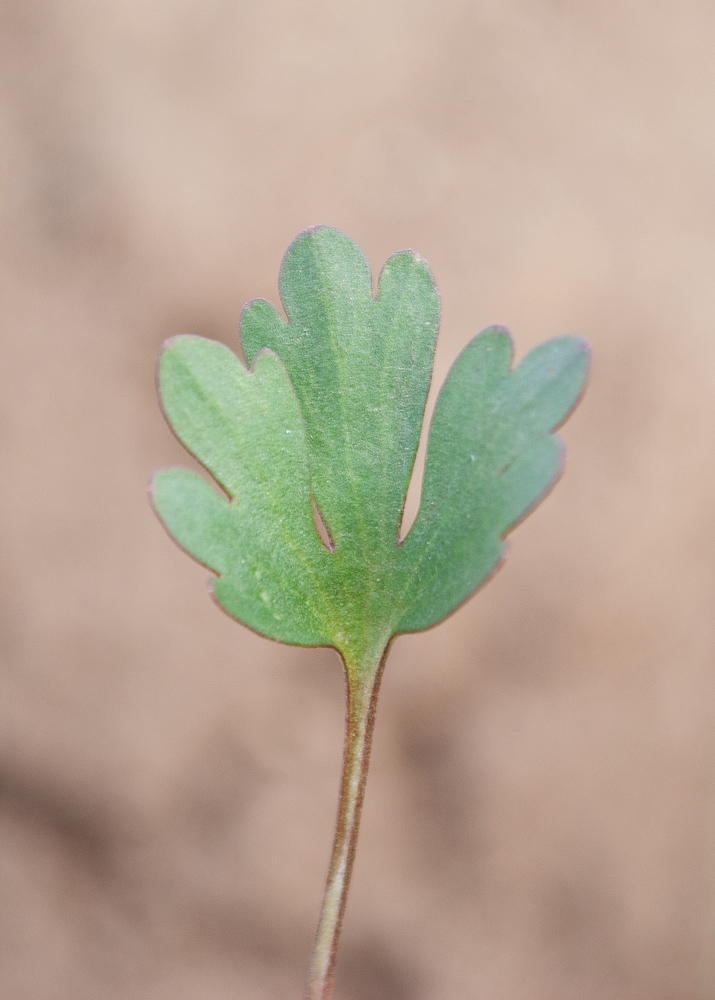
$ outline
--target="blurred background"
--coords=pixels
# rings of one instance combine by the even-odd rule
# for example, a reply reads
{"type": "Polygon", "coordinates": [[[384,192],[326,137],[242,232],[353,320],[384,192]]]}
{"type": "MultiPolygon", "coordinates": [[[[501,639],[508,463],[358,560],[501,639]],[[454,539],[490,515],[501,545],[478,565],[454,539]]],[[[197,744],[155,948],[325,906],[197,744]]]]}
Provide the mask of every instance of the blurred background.
{"type": "Polygon", "coordinates": [[[148,506],[144,486],[154,468],[188,461],[159,415],[153,368],[161,340],[180,331],[215,337],[236,348],[240,306],[254,295],[276,301],[279,260],[292,237],[314,222],[338,226],[360,242],[376,273],[390,253],[411,246],[428,259],[442,291],[443,319],[433,390],[470,337],[494,321],[512,328],[520,355],[547,337],[576,332],[595,347],[591,388],[563,433],[570,450],[566,475],[546,504],[513,534],[510,560],[487,588],[435,631],[397,641],[385,676],[362,832],[338,969],[335,1000],[699,1000],[715,996],[715,535],[713,530],[715,389],[715,6],[708,0],[411,0],[336,4],[323,0],[0,0],[0,996],[9,1000],[270,1000],[301,997],[333,833],[343,722],[342,676],[336,654],[278,646],[231,622],[205,596],[206,572],[170,543],[148,506]]]}

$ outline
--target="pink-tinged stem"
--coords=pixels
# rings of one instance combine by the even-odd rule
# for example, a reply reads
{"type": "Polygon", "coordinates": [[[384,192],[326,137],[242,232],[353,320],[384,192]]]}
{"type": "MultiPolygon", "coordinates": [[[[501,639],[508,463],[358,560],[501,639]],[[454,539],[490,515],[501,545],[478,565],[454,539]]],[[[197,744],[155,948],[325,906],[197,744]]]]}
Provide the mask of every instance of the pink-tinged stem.
{"type": "Polygon", "coordinates": [[[378,664],[355,667],[345,664],[346,690],[346,728],[337,823],[332,855],[311,964],[306,1000],[329,1000],[332,994],[335,961],[353,865],[370,756],[377,700],[387,649],[378,664]]]}

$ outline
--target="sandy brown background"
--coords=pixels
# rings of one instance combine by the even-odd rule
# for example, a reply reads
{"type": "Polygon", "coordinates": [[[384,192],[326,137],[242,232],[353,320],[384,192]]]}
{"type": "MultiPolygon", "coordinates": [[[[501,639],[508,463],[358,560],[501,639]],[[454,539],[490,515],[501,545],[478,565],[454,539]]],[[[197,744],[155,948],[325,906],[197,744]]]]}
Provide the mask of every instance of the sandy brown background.
{"type": "Polygon", "coordinates": [[[331,223],[359,240],[376,272],[391,252],[412,246],[429,259],[444,297],[435,384],[470,337],[493,321],[511,326],[521,353],[548,336],[576,332],[594,343],[591,389],[564,432],[570,452],[567,474],[547,503],[514,534],[512,557],[488,588],[436,631],[397,642],[385,678],[365,814],[337,981],[336,1000],[698,1000],[715,996],[715,11],[712,0],[363,0],[360,4],[318,0],[0,0],[0,996],[9,1000],[272,1000],[301,996],[332,835],[342,733],[342,680],[336,655],[271,645],[220,614],[205,595],[206,573],[171,544],[150,512],[143,488],[154,468],[185,461],[155,404],[154,359],[162,338],[177,332],[203,333],[236,346],[239,309],[253,295],[276,299],[279,261],[290,240],[310,223],[331,223]]]}

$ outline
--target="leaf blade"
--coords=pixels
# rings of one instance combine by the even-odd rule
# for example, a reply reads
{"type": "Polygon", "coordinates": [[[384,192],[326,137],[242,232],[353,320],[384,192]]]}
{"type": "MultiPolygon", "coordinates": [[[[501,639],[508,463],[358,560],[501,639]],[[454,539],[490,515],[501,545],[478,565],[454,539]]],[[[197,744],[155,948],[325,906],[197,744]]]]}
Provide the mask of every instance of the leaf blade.
{"type": "Polygon", "coordinates": [[[295,644],[322,645],[331,643],[331,633],[325,610],[331,575],[330,556],[320,541],[312,516],[305,435],[298,404],[280,360],[268,351],[258,356],[250,373],[226,346],[202,338],[181,336],[170,341],[160,357],[159,382],[164,412],[175,433],[233,499],[229,504],[196,474],[176,470],[158,475],[154,483],[154,504],[167,529],[187,551],[221,576],[212,586],[220,604],[232,615],[266,636],[295,644]]]}
{"type": "Polygon", "coordinates": [[[176,434],[231,498],[229,503],[200,478],[159,478],[157,509],[181,545],[217,573],[213,593],[228,613],[265,635],[296,644],[337,646],[350,662],[373,661],[395,633],[427,629],[453,611],[498,567],[507,552],[503,536],[541,500],[560,473],[564,451],[553,434],[580,396],[588,367],[587,346],[575,338],[559,338],[535,349],[512,371],[512,339],[504,328],[489,328],[473,340],[457,359],[440,394],[431,427],[420,511],[405,541],[398,544],[398,532],[423,420],[440,312],[439,296],[427,264],[410,250],[393,255],[382,270],[374,299],[368,262],[355,242],[331,227],[317,227],[300,234],[284,256],[279,283],[287,321],[266,300],[249,301],[241,316],[241,338],[251,371],[225,346],[193,337],[174,338],[162,355],[158,380],[165,413],[176,434]],[[334,544],[331,552],[321,543],[312,517],[314,501],[334,544]]]}
{"type": "Polygon", "coordinates": [[[281,293],[289,323],[276,322],[277,313],[269,314],[262,303],[250,303],[242,316],[241,337],[247,359],[266,346],[276,352],[286,365],[306,422],[315,500],[337,546],[359,547],[364,558],[396,539],[419,438],[430,378],[439,319],[439,297],[427,263],[409,250],[390,257],[380,277],[377,300],[372,298],[369,266],[358,246],[345,235],[329,227],[318,227],[300,235],[287,251],[281,270],[281,293]]]}
{"type": "Polygon", "coordinates": [[[562,450],[551,432],[563,422],[580,397],[587,376],[589,355],[586,343],[576,338],[558,338],[536,349],[514,370],[509,369],[512,355],[511,337],[503,328],[489,328],[471,342],[456,361],[438,399],[430,433],[422,499],[418,516],[402,548],[402,599],[405,606],[396,630],[416,632],[439,622],[468,598],[497,567],[505,555],[503,536],[541,500],[560,473],[562,450]]]}

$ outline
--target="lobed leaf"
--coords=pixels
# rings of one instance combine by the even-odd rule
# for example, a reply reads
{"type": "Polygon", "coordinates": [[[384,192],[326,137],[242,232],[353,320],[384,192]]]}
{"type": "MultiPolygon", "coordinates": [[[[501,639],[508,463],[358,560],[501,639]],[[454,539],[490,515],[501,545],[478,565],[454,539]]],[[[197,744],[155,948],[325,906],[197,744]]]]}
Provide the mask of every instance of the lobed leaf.
{"type": "Polygon", "coordinates": [[[300,235],[287,251],[281,271],[280,292],[289,322],[285,324],[273,308],[261,300],[249,303],[242,314],[241,333],[245,358],[252,359],[260,349],[270,348],[283,360],[300,402],[307,430],[314,496],[336,545],[353,545],[368,561],[396,542],[408,485],[417,450],[430,380],[439,319],[439,297],[426,262],[409,250],[395,255],[387,262],[380,277],[377,299],[373,299],[369,265],[358,246],[339,231],[319,226],[300,235]]]}
{"type": "Polygon", "coordinates": [[[565,336],[537,347],[512,371],[513,345],[508,331],[494,326],[476,337],[455,362],[440,394],[431,426],[420,511],[401,551],[404,611],[397,626],[398,631],[418,631],[438,622],[464,601],[498,566],[505,554],[504,535],[540,501],[562,471],[562,447],[551,432],[564,421],[582,393],[588,370],[589,352],[585,341],[565,336]]]}
{"type": "Polygon", "coordinates": [[[319,226],[300,235],[287,251],[281,271],[280,291],[288,322],[267,302],[255,299],[245,307],[241,320],[242,350],[253,368],[249,371],[227,347],[192,336],[169,340],[160,360],[159,386],[165,413],[175,432],[229,496],[227,500],[198,475],[177,469],[159,473],[152,484],[155,508],[178,543],[218,575],[212,587],[219,602],[232,615],[266,636],[297,644],[336,646],[351,664],[378,659],[393,634],[428,628],[456,609],[496,568],[505,555],[504,535],[543,497],[560,473],[563,448],[553,433],[578,400],[588,372],[588,347],[581,339],[565,337],[540,346],[512,370],[513,347],[508,332],[495,326],[476,337],[457,359],[439,396],[430,432],[422,499],[417,519],[403,544],[398,544],[398,531],[421,430],[439,319],[439,297],[426,262],[409,250],[390,257],[381,274],[375,299],[368,264],[356,243],[334,229],[319,226]],[[322,545],[313,518],[314,500],[333,541],[333,552],[322,545]]]}
{"type": "Polygon", "coordinates": [[[151,485],[155,509],[179,544],[220,576],[213,584],[215,596],[226,610],[252,628],[274,639],[311,645],[329,644],[332,638],[325,621],[326,596],[322,588],[329,585],[328,556],[313,522],[305,434],[296,397],[280,360],[269,351],[258,356],[250,373],[226,346],[199,337],[181,336],[168,341],[159,360],[159,387],[166,417],[176,434],[225,490],[232,502],[225,500],[197,474],[181,470],[159,471],[151,485]]]}

